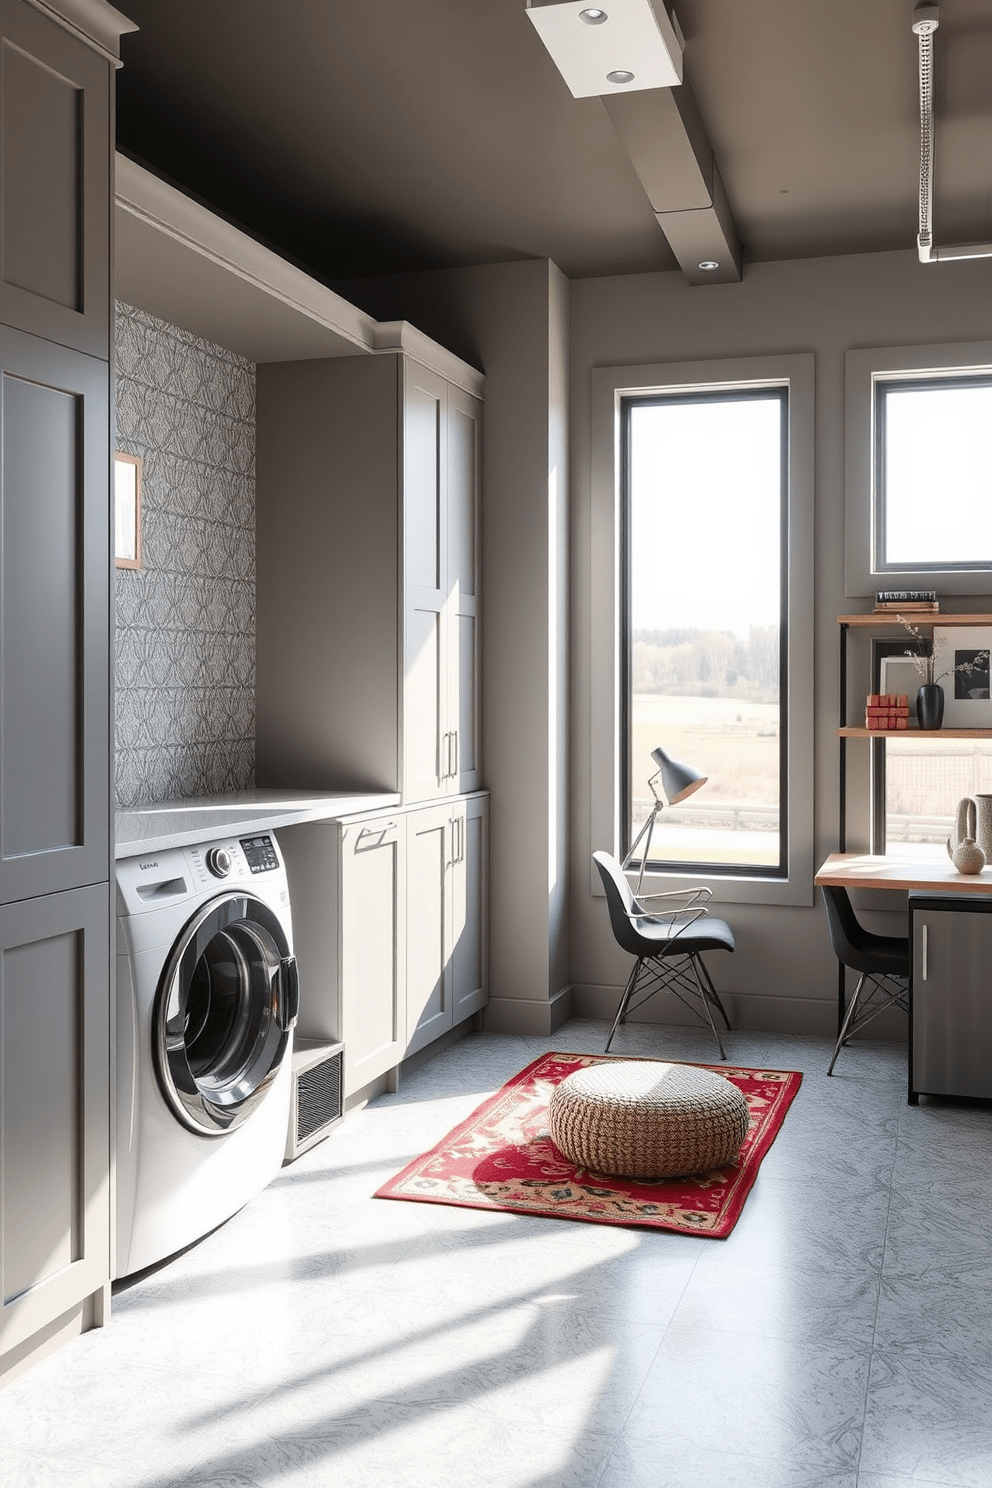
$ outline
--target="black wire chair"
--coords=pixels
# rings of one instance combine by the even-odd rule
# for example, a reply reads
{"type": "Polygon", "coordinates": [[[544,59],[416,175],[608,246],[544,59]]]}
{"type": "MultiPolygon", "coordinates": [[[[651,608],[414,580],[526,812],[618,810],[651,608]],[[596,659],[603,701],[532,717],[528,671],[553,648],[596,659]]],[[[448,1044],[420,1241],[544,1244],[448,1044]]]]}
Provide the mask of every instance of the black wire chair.
{"type": "Polygon", "coordinates": [[[856,988],[843,1020],[827,1073],[831,1075],[839,1053],[851,1037],[887,1008],[896,1006],[909,1014],[910,1008],[909,972],[909,938],[882,936],[865,929],[857,919],[845,887],[833,885],[821,885],[832,948],[839,962],[861,974],[856,988]]]}
{"type": "Polygon", "coordinates": [[[712,890],[703,887],[635,898],[619,863],[610,855],[599,850],[592,855],[605,889],[612,930],[620,947],[637,958],[620,1001],[604,1053],[608,1052],[619,1024],[658,991],[670,989],[684,1005],[710,1025],[722,1059],[728,1058],[713,1015],[716,1009],[729,1032],[730,1022],[702,959],[702,952],[735,949],[734,933],[726,922],[710,917],[701,901],[710,897],[712,890]],[[655,911],[645,907],[652,900],[672,901],[680,898],[688,901],[681,906],[655,911]],[[632,1000],[638,992],[644,993],[636,1003],[632,1000]]]}

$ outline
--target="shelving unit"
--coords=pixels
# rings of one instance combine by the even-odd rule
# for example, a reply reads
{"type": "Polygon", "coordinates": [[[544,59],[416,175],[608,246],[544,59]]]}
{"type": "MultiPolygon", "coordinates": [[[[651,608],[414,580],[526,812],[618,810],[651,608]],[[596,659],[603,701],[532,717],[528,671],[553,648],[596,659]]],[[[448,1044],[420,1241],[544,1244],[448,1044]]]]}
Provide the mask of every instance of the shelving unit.
{"type": "MultiPolygon", "coordinates": [[[[839,796],[838,847],[840,852],[847,851],[847,743],[849,739],[870,740],[882,747],[888,738],[965,739],[992,738],[992,729],[943,728],[938,730],[873,730],[847,723],[848,683],[848,645],[850,630],[904,630],[896,611],[874,612],[864,614],[838,615],[840,656],[839,677],[839,722],[837,730],[839,741],[839,796]]],[[[922,630],[930,632],[936,627],[942,628],[992,626],[992,614],[925,612],[908,611],[905,618],[922,630]]],[[[838,965],[838,1031],[842,1023],[845,1009],[845,973],[843,965],[838,965]]]]}
{"type": "MultiPolygon", "coordinates": [[[[838,846],[840,851],[846,851],[846,811],[847,781],[846,740],[851,739],[868,739],[881,742],[890,737],[906,738],[908,730],[874,730],[847,724],[848,672],[848,643],[850,630],[881,630],[902,627],[895,611],[873,612],[865,614],[838,615],[840,655],[839,678],[839,725],[837,731],[840,742],[839,769],[839,819],[838,846]]],[[[992,614],[925,612],[908,611],[907,616],[913,624],[924,630],[931,631],[936,627],[985,626],[992,628],[992,614]]],[[[912,730],[913,738],[992,738],[992,729],[943,728],[939,730],[912,730]]]]}

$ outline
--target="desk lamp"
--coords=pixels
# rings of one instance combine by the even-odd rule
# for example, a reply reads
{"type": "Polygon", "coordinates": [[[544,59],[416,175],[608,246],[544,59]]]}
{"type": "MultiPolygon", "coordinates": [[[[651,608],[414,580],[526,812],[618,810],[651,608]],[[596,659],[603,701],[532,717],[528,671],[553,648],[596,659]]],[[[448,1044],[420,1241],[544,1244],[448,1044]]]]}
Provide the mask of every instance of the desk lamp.
{"type": "Polygon", "coordinates": [[[682,801],[707,782],[708,777],[691,766],[674,759],[660,746],[651,751],[651,757],[658,768],[648,781],[654,800],[651,812],[625,858],[622,866],[625,871],[634,859],[642,839],[646,837],[645,849],[640,859],[640,867],[635,894],[639,897],[656,821],[666,802],[658,794],[656,783],[660,778],[669,806],[682,801]]]}

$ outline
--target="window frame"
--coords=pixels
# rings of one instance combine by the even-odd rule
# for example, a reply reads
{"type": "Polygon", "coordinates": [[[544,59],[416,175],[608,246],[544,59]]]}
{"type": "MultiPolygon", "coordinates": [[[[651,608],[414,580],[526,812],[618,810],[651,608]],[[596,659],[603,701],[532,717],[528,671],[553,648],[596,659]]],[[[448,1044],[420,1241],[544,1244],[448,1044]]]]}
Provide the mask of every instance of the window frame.
{"type": "Polygon", "coordinates": [[[897,382],[944,382],[992,375],[992,341],[854,350],[846,353],[845,384],[846,477],[845,508],[845,594],[850,597],[872,597],[878,588],[938,588],[943,595],[978,595],[992,591],[992,563],[976,566],[960,564],[922,568],[876,567],[879,497],[878,384],[897,382]]]}
{"type": "MultiPolygon", "coordinates": [[[[713,902],[808,906],[813,903],[813,682],[814,676],[813,551],[814,354],[800,353],[743,358],[592,368],[590,655],[591,677],[590,828],[593,848],[603,847],[620,857],[625,832],[621,788],[622,744],[620,718],[623,678],[623,509],[621,400],[654,393],[730,392],[779,386],[788,387],[788,459],[786,610],[789,644],[787,667],[782,679],[783,705],[782,727],[787,731],[788,751],[785,815],[786,873],[773,877],[743,872],[712,875],[713,902]]],[[[645,870],[645,892],[686,886],[711,875],[709,868],[645,870]]],[[[590,865],[590,887],[595,895],[603,892],[590,865]]]]}
{"type": "MultiPolygon", "coordinates": [[[[789,466],[789,384],[778,381],[770,384],[751,384],[746,387],[710,389],[679,389],[623,395],[620,400],[621,474],[621,586],[620,731],[621,857],[629,851],[631,840],[631,761],[630,756],[632,645],[633,630],[630,620],[631,591],[632,525],[631,457],[632,411],[637,407],[707,402],[711,404],[749,399],[778,402],[780,413],[780,523],[779,546],[780,573],[779,590],[779,720],[787,719],[789,623],[788,602],[789,466]]],[[[656,872],[702,875],[780,879],[788,872],[788,777],[789,729],[779,726],[779,862],[775,865],[724,864],[701,862],[672,862],[659,855],[645,864],[645,875],[654,863],[656,872]]],[[[664,847],[664,832],[655,832],[650,846],[656,850],[664,847]]]]}

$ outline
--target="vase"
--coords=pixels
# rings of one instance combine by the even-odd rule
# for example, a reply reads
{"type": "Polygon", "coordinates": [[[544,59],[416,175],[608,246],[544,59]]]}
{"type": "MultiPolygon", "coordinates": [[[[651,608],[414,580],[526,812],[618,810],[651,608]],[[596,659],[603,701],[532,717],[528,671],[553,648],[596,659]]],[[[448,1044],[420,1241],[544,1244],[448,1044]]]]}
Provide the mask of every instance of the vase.
{"type": "Polygon", "coordinates": [[[944,705],[944,689],[938,684],[923,684],[918,690],[916,707],[919,729],[932,731],[941,729],[944,705]]]}

